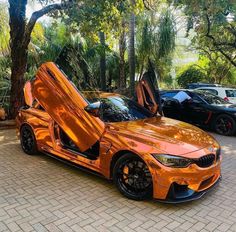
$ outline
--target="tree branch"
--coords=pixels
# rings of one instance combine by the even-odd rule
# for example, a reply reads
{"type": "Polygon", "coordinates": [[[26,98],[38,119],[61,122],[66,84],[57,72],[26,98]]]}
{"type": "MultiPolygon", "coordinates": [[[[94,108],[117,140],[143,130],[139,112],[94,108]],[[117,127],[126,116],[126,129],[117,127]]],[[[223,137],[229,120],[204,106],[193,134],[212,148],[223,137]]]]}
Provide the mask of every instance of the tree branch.
{"type": "Polygon", "coordinates": [[[207,31],[205,35],[207,37],[211,39],[213,43],[213,47],[214,45],[222,55],[228,60],[229,60],[232,65],[236,67],[236,62],[232,59],[233,58],[229,56],[231,55],[226,54],[226,52],[221,48],[219,43],[217,43],[215,38],[210,34],[211,28],[211,24],[209,16],[206,13],[207,27],[207,31]]]}
{"type": "Polygon", "coordinates": [[[26,26],[25,34],[24,45],[27,46],[30,40],[31,33],[34,27],[37,20],[41,17],[49,13],[57,10],[61,10],[72,7],[72,6],[74,3],[74,1],[68,1],[68,2],[57,4],[53,4],[46,6],[43,8],[37,11],[33,12],[29,21],[26,26]]]}

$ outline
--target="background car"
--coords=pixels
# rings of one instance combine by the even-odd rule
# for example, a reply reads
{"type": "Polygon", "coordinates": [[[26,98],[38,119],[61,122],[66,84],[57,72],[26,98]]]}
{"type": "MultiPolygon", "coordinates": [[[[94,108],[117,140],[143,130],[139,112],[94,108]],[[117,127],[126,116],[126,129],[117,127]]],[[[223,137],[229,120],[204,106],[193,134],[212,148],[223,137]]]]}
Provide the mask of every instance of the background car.
{"type": "Polygon", "coordinates": [[[228,101],[232,103],[236,104],[236,89],[232,88],[218,87],[199,87],[201,88],[197,88],[197,89],[205,91],[208,91],[212,93],[213,94],[217,95],[222,98],[226,101],[228,101]]]}
{"type": "Polygon", "coordinates": [[[160,93],[163,103],[163,111],[165,116],[168,117],[181,120],[190,123],[194,124],[201,127],[212,129],[218,133],[224,135],[234,135],[236,132],[236,106],[209,92],[200,90],[167,90],[165,91],[161,91],[160,93]],[[192,98],[190,101],[186,101],[181,104],[175,99],[172,98],[180,91],[184,91],[192,98]]]}
{"type": "Polygon", "coordinates": [[[195,89],[201,87],[219,87],[222,85],[209,83],[203,83],[199,82],[197,83],[191,83],[187,85],[187,89],[195,89]]]}

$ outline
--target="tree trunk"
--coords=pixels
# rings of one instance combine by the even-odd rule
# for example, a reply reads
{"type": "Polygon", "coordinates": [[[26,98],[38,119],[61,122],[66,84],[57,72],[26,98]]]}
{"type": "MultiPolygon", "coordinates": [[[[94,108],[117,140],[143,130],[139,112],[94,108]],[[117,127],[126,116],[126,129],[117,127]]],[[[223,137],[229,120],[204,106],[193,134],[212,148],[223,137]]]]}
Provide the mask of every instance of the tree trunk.
{"type": "Polygon", "coordinates": [[[125,67],[125,58],[126,42],[125,26],[125,22],[123,20],[122,25],[122,29],[119,40],[119,50],[120,60],[119,65],[120,77],[119,86],[121,89],[125,89],[126,88],[126,84],[125,67]]]}
{"type": "Polygon", "coordinates": [[[62,10],[69,7],[73,7],[73,2],[69,1],[65,3],[63,2],[59,4],[56,3],[46,6],[39,10],[31,14],[30,20],[26,24],[26,10],[27,0],[8,0],[9,4],[9,14],[10,36],[10,43],[12,64],[11,67],[11,89],[9,118],[14,118],[17,114],[18,110],[23,104],[24,100],[23,93],[24,79],[24,75],[26,71],[28,51],[28,47],[30,40],[32,31],[34,27],[37,20],[44,15],[56,10],[62,10]]]}
{"type": "Polygon", "coordinates": [[[131,96],[134,96],[135,94],[135,14],[132,12],[130,16],[129,27],[129,66],[130,84],[130,92],[131,96]]]}
{"type": "Polygon", "coordinates": [[[26,10],[27,0],[22,1],[16,0],[9,0],[9,17],[10,33],[11,41],[10,39],[11,57],[12,61],[11,70],[11,78],[10,105],[9,118],[15,118],[19,109],[23,104],[24,99],[23,95],[24,77],[24,73],[26,72],[27,58],[27,52],[28,44],[24,41],[25,31],[25,14],[26,10]]]}
{"type": "Polygon", "coordinates": [[[105,44],[105,36],[104,32],[101,32],[100,30],[99,34],[100,42],[102,47],[100,57],[100,83],[101,89],[102,91],[106,91],[106,61],[105,44]]]}

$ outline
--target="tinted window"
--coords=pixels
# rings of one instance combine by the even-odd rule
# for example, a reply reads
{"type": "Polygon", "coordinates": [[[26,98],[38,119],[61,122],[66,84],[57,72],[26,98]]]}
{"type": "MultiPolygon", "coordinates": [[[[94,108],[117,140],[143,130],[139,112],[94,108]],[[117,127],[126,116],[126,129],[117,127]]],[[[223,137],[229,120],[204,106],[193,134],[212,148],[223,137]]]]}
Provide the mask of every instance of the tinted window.
{"type": "Polygon", "coordinates": [[[102,104],[101,113],[101,117],[103,121],[108,122],[114,122],[129,121],[148,118],[153,116],[153,114],[149,111],[135,102],[125,97],[119,97],[115,96],[117,97],[113,97],[101,99],[102,104]]]}
{"type": "Polygon", "coordinates": [[[236,90],[225,90],[227,98],[228,97],[236,97],[236,90]]]}
{"type": "Polygon", "coordinates": [[[218,95],[218,91],[214,89],[200,89],[203,91],[207,91],[213,94],[218,95]]]}
{"type": "Polygon", "coordinates": [[[164,98],[172,98],[179,92],[163,92],[165,93],[161,93],[161,97],[164,98]]]}
{"type": "Polygon", "coordinates": [[[199,95],[193,92],[186,92],[192,99],[193,100],[204,103],[204,101],[200,98],[202,97],[197,96],[199,95]]]}
{"type": "Polygon", "coordinates": [[[33,108],[43,111],[45,111],[45,109],[41,106],[37,100],[34,100],[34,101],[32,105],[33,108]]]}
{"type": "Polygon", "coordinates": [[[215,105],[222,104],[228,104],[228,102],[227,102],[221,98],[206,91],[200,91],[196,93],[199,95],[197,96],[199,96],[209,104],[213,104],[211,105],[217,104],[215,105]]]}

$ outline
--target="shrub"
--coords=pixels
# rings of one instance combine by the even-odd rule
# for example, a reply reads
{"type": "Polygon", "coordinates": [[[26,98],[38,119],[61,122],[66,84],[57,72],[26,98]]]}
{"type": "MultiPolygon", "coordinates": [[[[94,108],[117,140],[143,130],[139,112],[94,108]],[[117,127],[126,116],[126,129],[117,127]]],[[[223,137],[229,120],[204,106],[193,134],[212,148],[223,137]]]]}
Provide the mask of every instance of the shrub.
{"type": "Polygon", "coordinates": [[[183,88],[186,88],[188,84],[192,83],[201,82],[205,80],[206,80],[206,76],[202,71],[197,68],[193,66],[191,66],[188,68],[179,75],[177,77],[177,81],[179,86],[183,88]]]}

